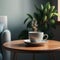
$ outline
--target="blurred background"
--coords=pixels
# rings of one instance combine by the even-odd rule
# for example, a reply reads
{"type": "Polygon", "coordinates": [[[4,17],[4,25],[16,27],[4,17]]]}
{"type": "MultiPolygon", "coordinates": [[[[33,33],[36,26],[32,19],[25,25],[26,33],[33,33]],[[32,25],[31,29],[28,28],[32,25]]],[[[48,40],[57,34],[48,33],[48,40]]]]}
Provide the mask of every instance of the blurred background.
{"type": "MultiPolygon", "coordinates": [[[[7,16],[8,18],[8,28],[11,32],[12,36],[11,35],[13,41],[14,40],[18,39],[18,37],[21,31],[25,29],[26,29],[26,25],[23,23],[25,19],[27,16],[26,14],[29,13],[33,13],[35,11],[34,4],[40,5],[41,3],[45,3],[44,4],[49,1],[50,3],[51,1],[51,4],[56,6],[56,9],[58,9],[58,1],[60,0],[0,0],[0,16],[7,16]]],[[[56,27],[55,31],[53,28],[54,38],[52,39],[59,40],[60,40],[60,24],[59,22],[56,26],[56,27]]],[[[24,54],[24,55],[20,53],[18,57],[18,59],[20,55],[20,59],[23,60],[28,60],[28,59],[32,60],[32,54],[24,54]],[[27,58],[27,56],[28,56],[28,57],[27,58]],[[23,59],[23,57],[24,57],[24,58],[23,59]]],[[[36,60],[40,60],[38,59],[44,60],[48,60],[47,55],[45,54],[36,54],[36,60]],[[42,57],[40,58],[37,57],[42,57]]],[[[59,60],[59,56],[60,56],[59,52],[56,52],[57,60],[59,60]]],[[[53,60],[52,56],[51,55],[52,60],[53,60]]],[[[58,19],[57,18],[57,20],[58,20],[58,19]]]]}
{"type": "MultiPolygon", "coordinates": [[[[43,3],[45,4],[45,3],[49,1],[49,0],[0,0],[0,16],[7,16],[8,18],[8,27],[11,32],[12,36],[12,40],[17,39],[18,39],[18,37],[21,31],[26,28],[25,24],[23,23],[25,19],[27,16],[26,14],[29,13],[33,13],[35,10],[34,4],[39,5],[43,3]]],[[[54,35],[56,36],[53,38],[59,40],[60,39],[59,35],[60,37],[60,32],[59,34],[60,28],[59,29],[60,25],[57,25],[57,28],[54,30],[53,31],[54,35]]],[[[50,0],[51,3],[52,4],[56,6],[56,10],[58,8],[57,4],[58,6],[58,1],[56,0],[50,0]]]]}

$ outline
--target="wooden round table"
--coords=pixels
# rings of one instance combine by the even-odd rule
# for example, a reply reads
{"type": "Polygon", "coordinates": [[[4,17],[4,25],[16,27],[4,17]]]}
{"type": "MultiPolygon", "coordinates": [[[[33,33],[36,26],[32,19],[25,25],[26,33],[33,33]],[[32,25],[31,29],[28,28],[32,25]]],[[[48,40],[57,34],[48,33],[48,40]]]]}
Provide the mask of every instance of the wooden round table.
{"type": "MultiPolygon", "coordinates": [[[[27,46],[24,42],[24,40],[15,40],[13,41],[4,43],[3,46],[4,49],[11,51],[14,53],[13,56],[12,60],[13,60],[17,59],[14,57],[16,57],[16,53],[20,52],[23,53],[33,53],[33,60],[35,60],[35,53],[47,53],[49,57],[49,54],[49,53],[53,53],[54,60],[56,60],[55,51],[59,51],[60,49],[60,42],[59,41],[49,40],[45,43],[43,45],[39,45],[35,46],[36,45],[31,46],[27,46]]],[[[51,58],[49,58],[49,59],[50,59],[51,58]]]]}

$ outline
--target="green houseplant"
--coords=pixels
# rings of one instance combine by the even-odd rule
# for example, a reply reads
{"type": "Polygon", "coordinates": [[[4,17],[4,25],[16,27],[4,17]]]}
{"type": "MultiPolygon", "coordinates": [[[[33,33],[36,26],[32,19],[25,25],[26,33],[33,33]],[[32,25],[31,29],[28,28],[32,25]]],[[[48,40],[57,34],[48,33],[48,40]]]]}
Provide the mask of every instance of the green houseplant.
{"type": "Polygon", "coordinates": [[[24,20],[24,24],[27,24],[27,29],[21,32],[21,35],[20,33],[19,38],[28,38],[28,29],[34,30],[35,32],[35,30],[38,31],[43,31],[43,32],[48,34],[49,35],[49,39],[52,39],[54,35],[53,34],[51,30],[53,29],[51,28],[56,28],[56,23],[55,16],[59,16],[58,15],[57,11],[54,5],[53,7],[48,1],[45,5],[41,4],[39,7],[35,5],[36,10],[37,11],[32,14],[34,15],[28,14],[27,15],[28,17],[24,20]],[[33,22],[33,23],[32,24],[32,22],[33,22]]]}

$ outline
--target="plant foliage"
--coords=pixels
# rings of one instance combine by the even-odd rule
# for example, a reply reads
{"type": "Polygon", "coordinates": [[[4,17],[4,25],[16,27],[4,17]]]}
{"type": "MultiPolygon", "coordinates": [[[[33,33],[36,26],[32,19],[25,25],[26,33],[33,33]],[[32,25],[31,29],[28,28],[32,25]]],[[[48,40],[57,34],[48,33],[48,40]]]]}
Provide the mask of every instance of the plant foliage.
{"type": "MultiPolygon", "coordinates": [[[[37,22],[38,27],[37,25],[38,31],[43,31],[43,32],[48,34],[49,35],[49,39],[53,37],[53,32],[52,34],[51,28],[55,28],[54,29],[56,28],[56,23],[55,16],[58,16],[58,14],[55,6],[52,6],[48,1],[45,5],[41,4],[39,7],[35,5],[36,10],[37,11],[32,14],[34,15],[28,14],[27,15],[28,17],[24,20],[24,24],[27,24],[27,29],[30,28],[34,28],[32,26],[32,21],[35,19],[33,19],[34,17],[37,22]]],[[[32,29],[32,30],[33,30],[34,29],[32,29]]]]}

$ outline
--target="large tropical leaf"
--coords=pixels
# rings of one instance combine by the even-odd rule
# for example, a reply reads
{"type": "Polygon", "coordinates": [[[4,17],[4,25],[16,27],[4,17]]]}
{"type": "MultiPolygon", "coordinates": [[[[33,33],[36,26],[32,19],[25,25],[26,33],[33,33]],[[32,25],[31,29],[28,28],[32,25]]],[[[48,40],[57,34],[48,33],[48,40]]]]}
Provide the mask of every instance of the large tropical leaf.
{"type": "Polygon", "coordinates": [[[24,21],[24,25],[26,23],[29,18],[28,16],[24,21]]]}
{"type": "Polygon", "coordinates": [[[24,25],[29,19],[32,20],[33,20],[33,18],[31,14],[27,14],[28,16],[24,21],[24,25]]]}
{"type": "Polygon", "coordinates": [[[27,14],[30,19],[34,19],[33,18],[31,14],[27,14]]]}

